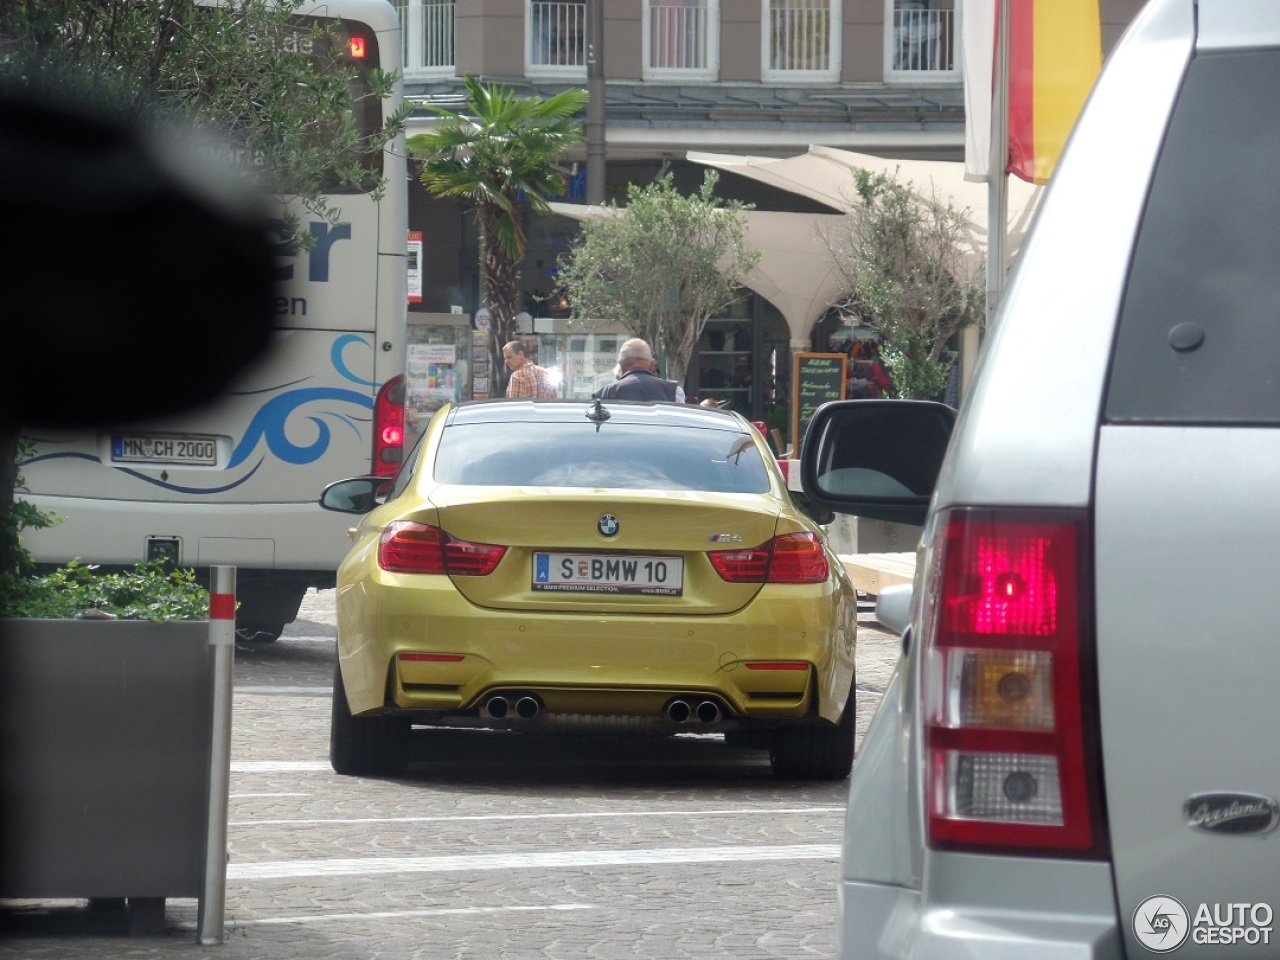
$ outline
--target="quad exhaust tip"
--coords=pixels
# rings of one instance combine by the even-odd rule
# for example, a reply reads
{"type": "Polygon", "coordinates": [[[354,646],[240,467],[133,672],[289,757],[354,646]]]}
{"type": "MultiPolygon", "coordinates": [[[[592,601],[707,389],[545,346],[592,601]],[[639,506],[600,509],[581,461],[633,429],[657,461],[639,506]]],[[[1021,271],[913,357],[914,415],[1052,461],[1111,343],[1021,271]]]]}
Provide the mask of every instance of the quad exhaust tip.
{"type": "MultiPolygon", "coordinates": [[[[527,721],[538,717],[542,710],[542,703],[534,695],[524,694],[513,700],[503,695],[493,695],[484,703],[483,711],[491,719],[514,718],[527,721]]],[[[703,724],[715,723],[722,718],[723,712],[719,704],[712,700],[699,701],[695,704],[677,697],[669,702],[665,709],[666,718],[673,723],[682,724],[693,722],[703,724]]]]}
{"type": "Polygon", "coordinates": [[[698,702],[695,706],[682,699],[674,699],[666,706],[666,715],[668,720],[678,724],[682,724],[692,721],[706,724],[713,723],[721,719],[722,713],[720,706],[715,702],[710,700],[698,702]]]}
{"type": "Polygon", "coordinates": [[[495,719],[503,719],[511,716],[513,709],[515,717],[524,720],[531,720],[538,716],[542,709],[540,701],[532,695],[522,695],[512,703],[506,696],[494,695],[485,702],[484,710],[488,717],[495,719]]]}

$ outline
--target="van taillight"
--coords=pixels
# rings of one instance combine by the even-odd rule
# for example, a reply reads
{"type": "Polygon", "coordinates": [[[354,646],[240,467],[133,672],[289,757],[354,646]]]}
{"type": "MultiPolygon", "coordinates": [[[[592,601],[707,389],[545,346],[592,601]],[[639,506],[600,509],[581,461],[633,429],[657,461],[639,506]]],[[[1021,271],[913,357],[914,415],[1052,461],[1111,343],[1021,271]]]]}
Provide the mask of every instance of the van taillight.
{"type": "Polygon", "coordinates": [[[405,419],[404,403],[405,397],[403,376],[397,376],[386,381],[378,393],[375,401],[373,424],[373,443],[371,473],[377,476],[396,476],[403,458],[405,419]]]}
{"type": "Polygon", "coordinates": [[[1102,856],[1100,789],[1094,735],[1085,729],[1093,698],[1081,677],[1088,616],[1083,596],[1086,528],[1083,511],[1037,512],[991,509],[952,509],[939,517],[935,565],[938,586],[926,606],[922,649],[927,818],[930,844],[944,849],[1019,848],[1102,856]]]}

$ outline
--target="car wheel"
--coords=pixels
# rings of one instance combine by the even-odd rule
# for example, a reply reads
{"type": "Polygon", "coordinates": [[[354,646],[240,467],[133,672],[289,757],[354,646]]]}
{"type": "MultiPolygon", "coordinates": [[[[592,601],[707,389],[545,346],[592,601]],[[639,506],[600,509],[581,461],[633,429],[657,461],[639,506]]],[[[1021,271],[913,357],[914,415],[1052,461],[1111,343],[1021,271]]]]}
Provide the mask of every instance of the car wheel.
{"type": "Polygon", "coordinates": [[[770,741],[769,757],[774,776],[781,779],[839,780],[848,776],[851,772],[854,755],[856,700],[855,687],[851,684],[849,695],[841,721],[835,725],[824,723],[813,726],[797,727],[775,731],[770,741]]]}
{"type": "Polygon", "coordinates": [[[410,724],[406,718],[391,716],[353,717],[349,711],[340,667],[336,667],[333,688],[330,747],[330,760],[335,773],[346,775],[396,776],[404,773],[408,765],[410,724]]]}

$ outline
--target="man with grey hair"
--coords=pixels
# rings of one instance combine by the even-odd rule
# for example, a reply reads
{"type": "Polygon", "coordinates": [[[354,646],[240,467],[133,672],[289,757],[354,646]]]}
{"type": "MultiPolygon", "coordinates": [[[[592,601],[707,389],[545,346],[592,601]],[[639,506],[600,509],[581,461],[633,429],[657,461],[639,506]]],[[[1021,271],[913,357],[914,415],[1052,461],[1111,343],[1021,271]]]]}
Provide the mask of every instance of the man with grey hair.
{"type": "Polygon", "coordinates": [[[650,345],[642,338],[632,338],[622,343],[618,356],[619,379],[595,392],[594,397],[603,400],[622,400],[684,402],[685,398],[683,389],[676,381],[663,379],[654,373],[656,365],[650,345]]]}

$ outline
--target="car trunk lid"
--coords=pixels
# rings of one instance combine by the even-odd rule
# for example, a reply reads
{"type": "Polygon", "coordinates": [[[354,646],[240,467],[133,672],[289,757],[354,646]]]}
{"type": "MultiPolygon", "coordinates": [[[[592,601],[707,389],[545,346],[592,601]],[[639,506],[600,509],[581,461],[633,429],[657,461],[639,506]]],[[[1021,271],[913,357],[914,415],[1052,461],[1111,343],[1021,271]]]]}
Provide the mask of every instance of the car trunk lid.
{"type": "Polygon", "coordinates": [[[509,489],[441,485],[429,497],[437,511],[436,523],[452,537],[473,542],[500,543],[509,549],[496,570],[486,577],[453,577],[457,589],[470,601],[487,608],[571,613],[726,614],[744,607],[760,591],[761,583],[728,583],[716,572],[708,556],[710,551],[758,546],[773,538],[782,504],[772,498],[741,494],[529,487],[509,489]]]}

